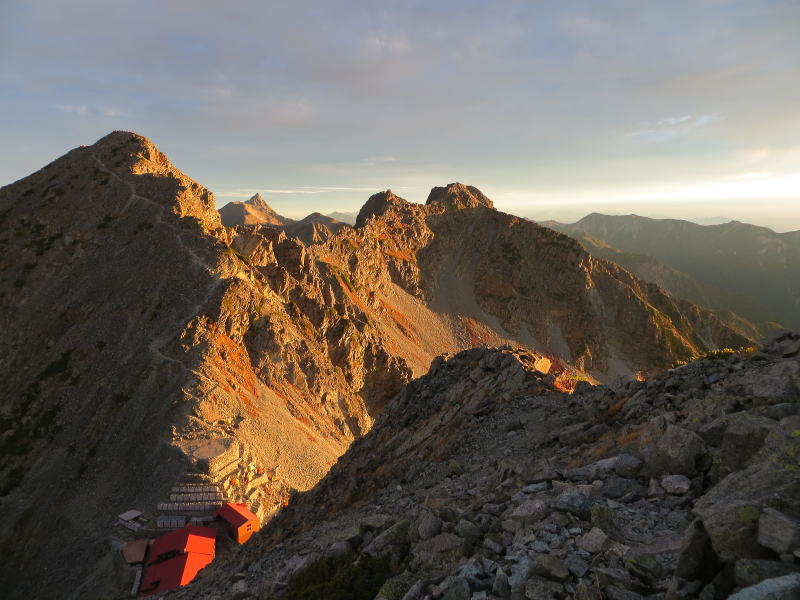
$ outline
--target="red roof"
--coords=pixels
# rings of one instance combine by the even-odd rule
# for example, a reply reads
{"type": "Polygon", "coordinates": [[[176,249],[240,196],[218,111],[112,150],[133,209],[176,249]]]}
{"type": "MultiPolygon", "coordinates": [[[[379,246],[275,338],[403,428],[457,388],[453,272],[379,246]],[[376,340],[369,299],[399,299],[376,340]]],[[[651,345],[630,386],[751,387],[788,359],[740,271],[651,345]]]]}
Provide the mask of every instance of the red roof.
{"type": "Polygon", "coordinates": [[[196,553],[209,556],[213,559],[215,550],[216,529],[192,525],[188,525],[180,529],[165,534],[156,539],[151,548],[149,564],[157,563],[161,555],[172,553],[182,554],[187,553],[196,553]]]}
{"type": "Polygon", "coordinates": [[[180,555],[160,563],[148,566],[140,589],[142,596],[149,596],[182,586],[192,581],[199,571],[213,560],[213,555],[192,552],[180,555]]]}
{"type": "Polygon", "coordinates": [[[219,516],[236,528],[241,526],[250,521],[259,521],[258,517],[248,509],[246,504],[232,503],[225,503],[219,510],[214,513],[215,517],[219,516]]]}

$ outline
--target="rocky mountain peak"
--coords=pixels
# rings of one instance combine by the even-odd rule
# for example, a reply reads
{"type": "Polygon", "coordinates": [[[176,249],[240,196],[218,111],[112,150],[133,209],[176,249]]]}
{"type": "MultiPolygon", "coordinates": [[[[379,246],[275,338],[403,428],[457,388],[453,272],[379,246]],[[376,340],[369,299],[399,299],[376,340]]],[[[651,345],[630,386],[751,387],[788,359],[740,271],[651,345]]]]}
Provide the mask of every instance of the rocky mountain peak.
{"type": "Polygon", "coordinates": [[[166,155],[157,148],[155,144],[145,137],[134,132],[117,130],[103,137],[90,147],[93,155],[104,161],[108,160],[116,166],[129,165],[134,173],[164,171],[177,171],[166,155]]]}
{"type": "Polygon", "coordinates": [[[251,198],[244,202],[230,202],[218,210],[224,226],[233,227],[239,225],[256,225],[283,226],[294,222],[293,220],[278,214],[263,198],[260,193],[256,193],[251,198]]]}
{"type": "Polygon", "coordinates": [[[426,206],[436,203],[455,210],[460,210],[466,208],[474,208],[481,206],[494,209],[493,202],[475,187],[456,182],[457,183],[451,183],[444,187],[434,187],[431,191],[426,202],[426,206]]]}
{"type": "Polygon", "coordinates": [[[387,190],[374,194],[369,198],[360,211],[356,220],[356,227],[362,227],[370,217],[379,216],[387,212],[388,210],[406,205],[408,202],[387,189],[387,190]]]}
{"type": "Polygon", "coordinates": [[[250,199],[245,202],[247,204],[258,208],[262,210],[266,210],[274,212],[271,208],[265,201],[260,193],[255,193],[250,199]]]}

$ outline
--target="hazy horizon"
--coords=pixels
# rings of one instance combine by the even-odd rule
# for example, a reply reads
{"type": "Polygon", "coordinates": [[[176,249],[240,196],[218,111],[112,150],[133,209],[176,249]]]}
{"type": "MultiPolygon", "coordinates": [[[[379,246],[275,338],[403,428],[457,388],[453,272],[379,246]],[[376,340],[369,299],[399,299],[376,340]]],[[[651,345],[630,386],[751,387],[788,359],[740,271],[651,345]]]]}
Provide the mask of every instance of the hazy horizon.
{"type": "Polygon", "coordinates": [[[113,6],[93,0],[68,3],[42,0],[0,6],[0,118],[6,142],[0,164],[0,182],[7,184],[30,173],[77,145],[90,144],[113,129],[133,130],[150,138],[185,172],[214,192],[220,205],[260,192],[277,211],[290,216],[358,210],[371,193],[389,188],[411,201],[423,202],[430,188],[457,180],[480,188],[501,210],[534,218],[573,221],[590,212],[656,214],[673,218],[700,219],[720,215],[782,231],[800,229],[800,36],[796,35],[800,4],[789,1],[702,0],[644,4],[631,0],[561,4],[517,2],[411,2],[386,4],[242,1],[226,5],[204,0],[149,1],[113,6]]]}

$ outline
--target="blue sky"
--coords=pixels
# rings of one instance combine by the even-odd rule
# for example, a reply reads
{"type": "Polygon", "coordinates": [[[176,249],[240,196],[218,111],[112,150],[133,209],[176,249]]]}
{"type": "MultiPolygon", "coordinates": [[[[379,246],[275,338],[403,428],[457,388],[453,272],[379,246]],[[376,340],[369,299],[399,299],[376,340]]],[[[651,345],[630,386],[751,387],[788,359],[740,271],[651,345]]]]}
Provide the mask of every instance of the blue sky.
{"type": "Polygon", "coordinates": [[[0,123],[4,141],[0,165],[0,185],[21,178],[73,147],[91,143],[113,129],[130,129],[151,138],[182,170],[215,192],[219,205],[260,191],[278,212],[297,217],[311,211],[357,210],[371,193],[388,187],[412,201],[423,201],[431,187],[458,180],[481,188],[501,209],[534,218],[574,220],[591,211],[698,218],[722,215],[785,230],[800,228],[800,1],[550,1],[247,1],[167,0],[130,2],[30,0],[0,3],[0,123]]]}

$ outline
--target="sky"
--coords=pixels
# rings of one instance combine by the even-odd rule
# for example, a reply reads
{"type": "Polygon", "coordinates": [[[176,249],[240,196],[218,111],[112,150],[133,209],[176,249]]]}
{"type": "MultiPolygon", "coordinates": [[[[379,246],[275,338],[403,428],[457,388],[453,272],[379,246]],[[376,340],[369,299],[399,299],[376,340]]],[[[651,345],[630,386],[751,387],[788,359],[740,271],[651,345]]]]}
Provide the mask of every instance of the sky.
{"type": "Polygon", "coordinates": [[[431,187],[458,181],[479,187],[501,210],[536,219],[575,220],[590,212],[698,219],[725,217],[768,226],[778,231],[800,229],[800,2],[796,0],[545,1],[463,0],[392,1],[144,0],[121,2],[74,0],[0,1],[0,186],[19,179],[80,144],[90,144],[114,129],[133,130],[151,139],[179,168],[215,193],[219,206],[260,192],[279,213],[298,218],[310,212],[357,211],[372,193],[389,188],[409,200],[423,203],[431,187]]]}

